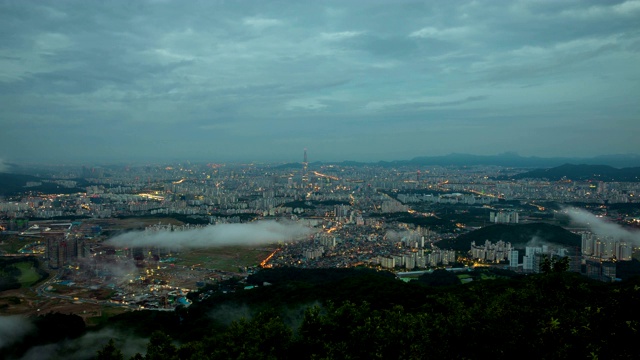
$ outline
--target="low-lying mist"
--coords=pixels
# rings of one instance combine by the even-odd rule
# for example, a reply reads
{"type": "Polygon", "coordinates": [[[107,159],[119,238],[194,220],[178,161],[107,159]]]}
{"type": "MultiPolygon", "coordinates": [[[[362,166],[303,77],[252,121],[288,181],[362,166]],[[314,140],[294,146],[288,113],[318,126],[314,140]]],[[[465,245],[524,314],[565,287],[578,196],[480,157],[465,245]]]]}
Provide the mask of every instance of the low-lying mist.
{"type": "Polygon", "coordinates": [[[627,229],[617,224],[596,216],[590,212],[585,210],[571,207],[564,209],[574,223],[586,226],[594,233],[601,236],[609,236],[618,241],[623,241],[630,242],[635,245],[640,245],[640,232],[627,229]]]}
{"type": "Polygon", "coordinates": [[[27,319],[21,316],[16,315],[14,316],[0,316],[0,349],[8,346],[20,340],[25,335],[35,329],[32,323],[27,319]]]}
{"type": "Polygon", "coordinates": [[[311,229],[299,223],[278,221],[259,221],[250,223],[209,225],[205,227],[181,231],[169,231],[147,232],[139,231],[122,234],[108,240],[108,244],[120,247],[134,247],[157,246],[176,248],[206,248],[233,245],[257,245],[298,240],[312,233],[311,229]]]}
{"type": "Polygon", "coordinates": [[[138,353],[145,353],[148,342],[148,338],[142,338],[110,329],[105,329],[95,332],[89,332],[79,338],[73,339],[66,339],[59,342],[35,346],[29,349],[19,360],[61,359],[62,360],[79,360],[94,359],[99,351],[108,343],[109,339],[114,339],[115,345],[122,352],[126,359],[138,353]]]}

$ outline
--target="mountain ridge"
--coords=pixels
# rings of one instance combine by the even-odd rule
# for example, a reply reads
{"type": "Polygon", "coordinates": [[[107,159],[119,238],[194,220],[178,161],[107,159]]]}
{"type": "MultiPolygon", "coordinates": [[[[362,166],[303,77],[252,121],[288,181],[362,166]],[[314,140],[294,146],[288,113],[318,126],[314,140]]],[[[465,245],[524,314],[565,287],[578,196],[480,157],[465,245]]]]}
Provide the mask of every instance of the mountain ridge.
{"type": "MultiPolygon", "coordinates": [[[[640,167],[634,167],[616,168],[606,165],[572,164],[567,163],[556,167],[545,169],[538,169],[515,175],[510,177],[512,179],[523,179],[527,178],[542,179],[546,179],[550,181],[572,180],[575,181],[603,181],[626,182],[636,182],[640,181],[640,167]]],[[[498,179],[506,179],[504,176],[498,179]]]]}

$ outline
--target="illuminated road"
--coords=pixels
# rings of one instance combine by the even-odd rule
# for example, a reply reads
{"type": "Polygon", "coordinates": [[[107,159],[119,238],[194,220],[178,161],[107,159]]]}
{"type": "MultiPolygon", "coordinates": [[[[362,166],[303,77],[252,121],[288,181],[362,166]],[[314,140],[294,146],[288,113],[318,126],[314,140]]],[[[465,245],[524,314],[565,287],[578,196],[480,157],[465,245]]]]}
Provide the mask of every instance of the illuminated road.
{"type": "Polygon", "coordinates": [[[334,180],[341,180],[337,177],[325,174],[320,173],[316,171],[312,171],[316,176],[321,177],[328,178],[334,180]]]}

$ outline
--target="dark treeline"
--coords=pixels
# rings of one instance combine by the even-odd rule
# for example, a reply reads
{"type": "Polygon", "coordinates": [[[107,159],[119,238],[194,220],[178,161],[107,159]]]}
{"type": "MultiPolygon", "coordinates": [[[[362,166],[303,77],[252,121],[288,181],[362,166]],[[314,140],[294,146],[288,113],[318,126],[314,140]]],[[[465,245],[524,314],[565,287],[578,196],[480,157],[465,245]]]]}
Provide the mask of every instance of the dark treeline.
{"type": "MultiPolygon", "coordinates": [[[[104,326],[132,337],[149,338],[146,355],[135,355],[139,359],[415,359],[513,358],[517,357],[546,359],[571,358],[608,359],[635,358],[638,352],[634,339],[638,339],[640,326],[640,277],[610,284],[593,281],[574,273],[549,271],[546,275],[517,276],[505,271],[482,270],[468,273],[474,281],[462,285],[448,272],[435,273],[405,284],[388,273],[362,269],[324,270],[277,269],[263,271],[252,278],[254,283],[268,281],[271,285],[241,291],[244,285],[236,283],[223,284],[228,293],[216,292],[212,285],[200,294],[211,294],[207,299],[173,312],[137,311],[115,316],[104,326]]],[[[121,359],[122,339],[105,339],[97,359],[121,359]]],[[[76,323],[55,331],[56,337],[77,336],[82,327],[76,323]]],[[[66,323],[64,318],[55,318],[57,324],[66,323]]],[[[44,341],[30,337],[31,344],[44,341]]],[[[20,350],[10,354],[19,358],[20,350]]]]}
{"type": "MultiPolygon", "coordinates": [[[[160,353],[163,359],[246,359],[333,358],[372,359],[477,358],[486,356],[499,359],[520,356],[531,358],[634,358],[637,352],[634,342],[626,339],[637,339],[640,326],[640,279],[636,278],[620,283],[608,284],[591,281],[577,274],[551,271],[547,274],[508,278],[503,274],[487,271],[495,280],[475,281],[461,286],[447,273],[422,278],[416,282],[404,283],[384,273],[349,270],[349,276],[342,276],[335,270],[309,272],[300,270],[288,269],[253,277],[254,282],[271,279],[273,285],[226,295],[214,296],[187,309],[179,309],[171,318],[150,322],[157,331],[151,338],[145,359],[156,359],[160,353]],[[227,325],[215,321],[221,312],[229,313],[241,308],[248,309],[243,316],[227,325]]],[[[139,311],[133,319],[128,314],[115,321],[123,323],[144,323],[144,313],[139,311]]],[[[110,349],[104,346],[102,356],[111,351],[117,355],[117,343],[110,349]]],[[[151,328],[141,330],[149,336],[151,328]]]]}

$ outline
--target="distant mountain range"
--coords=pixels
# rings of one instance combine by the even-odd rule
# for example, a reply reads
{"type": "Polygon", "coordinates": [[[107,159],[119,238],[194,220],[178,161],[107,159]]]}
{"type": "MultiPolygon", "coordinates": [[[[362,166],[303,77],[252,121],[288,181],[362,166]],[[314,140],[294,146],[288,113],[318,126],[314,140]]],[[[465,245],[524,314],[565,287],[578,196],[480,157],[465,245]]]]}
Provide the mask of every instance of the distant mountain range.
{"type": "MultiPolygon", "coordinates": [[[[377,166],[388,167],[411,166],[475,166],[480,165],[525,168],[548,168],[570,163],[593,165],[606,165],[614,167],[631,167],[640,166],[640,155],[632,154],[608,155],[587,158],[557,157],[546,158],[542,157],[527,157],[521,156],[516,153],[510,152],[496,155],[475,155],[455,153],[442,156],[420,156],[409,160],[381,161],[372,163],[349,161],[338,162],[333,164],[345,166],[377,166]]],[[[310,166],[323,163],[311,163],[310,166]]]]}
{"type": "MultiPolygon", "coordinates": [[[[410,160],[384,161],[372,163],[349,161],[345,161],[334,163],[314,162],[309,164],[309,168],[316,168],[323,165],[330,164],[353,167],[366,166],[379,166],[387,168],[409,166],[497,166],[519,168],[537,168],[537,169],[509,177],[508,179],[521,179],[528,178],[547,179],[551,181],[556,181],[564,179],[579,180],[634,182],[640,182],[640,156],[635,154],[598,156],[590,158],[560,158],[524,157],[514,153],[507,153],[495,155],[475,155],[455,153],[443,156],[430,156],[416,157],[410,160]]],[[[287,163],[273,167],[279,169],[290,169],[294,170],[303,168],[303,163],[287,163]]],[[[508,177],[500,177],[504,181],[508,177]]]]}
{"type": "MultiPolygon", "coordinates": [[[[619,169],[605,165],[589,165],[583,164],[579,165],[565,164],[560,166],[547,169],[539,169],[515,175],[510,177],[512,179],[523,179],[527,178],[538,179],[546,179],[550,181],[568,180],[579,181],[587,181],[585,180],[600,181],[633,182],[640,182],[640,167],[623,168],[619,169]]],[[[507,179],[503,177],[499,179],[507,179]]]]}
{"type": "Polygon", "coordinates": [[[592,165],[607,165],[615,167],[625,167],[640,166],[640,156],[635,154],[609,155],[586,158],[555,157],[551,158],[535,157],[525,157],[521,156],[516,153],[506,153],[495,155],[475,155],[454,153],[443,156],[428,156],[416,157],[410,160],[389,162],[389,164],[422,165],[438,165],[442,166],[453,165],[461,166],[484,165],[492,165],[508,167],[537,168],[545,168],[557,166],[568,163],[574,163],[592,165]]]}
{"type": "MultiPolygon", "coordinates": [[[[601,156],[580,158],[570,157],[525,157],[513,152],[494,155],[476,155],[456,153],[440,156],[423,156],[415,157],[409,160],[380,161],[376,162],[363,162],[346,160],[339,162],[325,162],[317,161],[309,163],[309,168],[317,168],[323,165],[335,165],[352,167],[367,166],[378,166],[388,168],[406,166],[476,166],[481,165],[520,168],[551,168],[566,164],[605,165],[616,168],[635,167],[640,167],[640,155],[632,154],[605,155],[601,156]]],[[[4,172],[18,174],[38,174],[42,176],[43,169],[32,166],[26,167],[16,164],[4,163],[0,170],[0,174],[4,172]]],[[[273,169],[303,169],[301,161],[281,164],[274,164],[273,169]]],[[[115,169],[123,165],[112,165],[115,169]]],[[[101,165],[101,167],[108,168],[110,165],[101,165]]]]}

